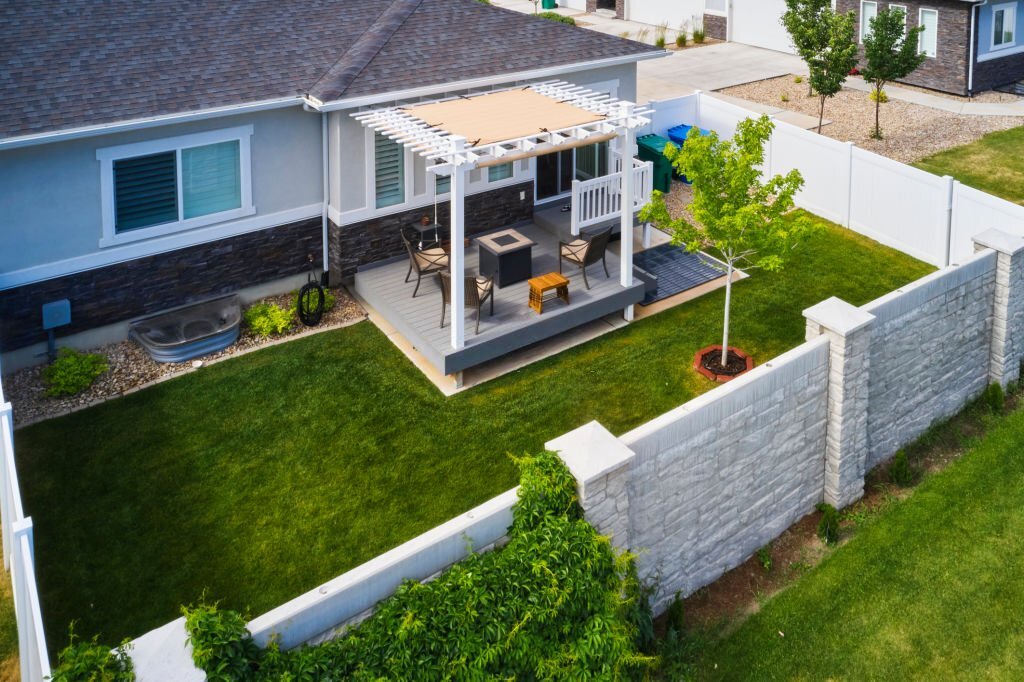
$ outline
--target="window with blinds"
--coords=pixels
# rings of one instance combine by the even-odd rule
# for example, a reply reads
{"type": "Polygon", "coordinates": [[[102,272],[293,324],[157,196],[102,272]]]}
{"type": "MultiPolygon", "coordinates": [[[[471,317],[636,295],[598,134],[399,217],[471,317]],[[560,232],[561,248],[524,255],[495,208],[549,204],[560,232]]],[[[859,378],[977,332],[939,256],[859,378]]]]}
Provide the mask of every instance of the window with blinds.
{"type": "Polygon", "coordinates": [[[494,182],[506,179],[512,177],[513,173],[513,166],[512,162],[511,162],[488,167],[488,182],[494,182]]]}
{"type": "Polygon", "coordinates": [[[400,144],[375,131],[374,139],[375,177],[376,207],[381,208],[403,203],[405,198],[404,148],[400,144]]]}
{"type": "Polygon", "coordinates": [[[185,219],[241,208],[241,200],[240,142],[236,140],[184,149],[181,150],[183,218],[185,219]]]}
{"type": "Polygon", "coordinates": [[[178,220],[178,205],[176,152],[170,151],[144,156],[114,160],[113,167],[115,203],[115,230],[119,233],[178,220]]]}

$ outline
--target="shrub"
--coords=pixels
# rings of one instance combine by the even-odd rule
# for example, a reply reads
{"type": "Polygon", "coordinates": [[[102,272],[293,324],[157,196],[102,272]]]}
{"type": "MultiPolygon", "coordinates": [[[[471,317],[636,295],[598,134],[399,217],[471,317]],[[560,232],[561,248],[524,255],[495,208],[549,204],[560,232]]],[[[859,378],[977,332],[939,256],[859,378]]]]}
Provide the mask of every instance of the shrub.
{"type": "Polygon", "coordinates": [[[546,11],[544,12],[540,12],[537,16],[542,18],[561,23],[575,26],[576,24],[575,20],[569,16],[564,16],[553,11],[546,11]]]}
{"type": "Polygon", "coordinates": [[[817,531],[819,537],[828,545],[834,544],[838,541],[839,533],[839,515],[837,510],[832,505],[825,503],[817,504],[817,508],[822,514],[817,531]]]}
{"type": "Polygon", "coordinates": [[[905,450],[901,449],[896,452],[889,469],[890,480],[895,484],[901,487],[906,487],[912,484],[914,476],[905,450]]]}
{"type": "Polygon", "coordinates": [[[675,45],[679,48],[684,48],[687,44],[687,35],[685,31],[681,29],[679,33],[677,33],[675,40],[675,45]]]}
{"type": "Polygon", "coordinates": [[[803,83],[804,78],[798,75],[794,77],[794,83],[799,84],[803,83]]]}
{"type": "Polygon", "coordinates": [[[759,563],[766,572],[770,572],[773,564],[769,546],[764,546],[757,551],[756,555],[759,563]]]}
{"type": "Polygon", "coordinates": [[[655,46],[664,50],[666,43],[666,38],[668,27],[667,23],[663,22],[656,27],[655,37],[655,46]]]}
{"type": "Polygon", "coordinates": [[[660,35],[656,37],[655,46],[659,48],[664,49],[666,44],[666,40],[665,36],[660,35]]]}
{"type": "Polygon", "coordinates": [[[869,98],[871,102],[887,103],[889,99],[886,92],[883,90],[872,89],[869,94],[869,98]]]}
{"type": "Polygon", "coordinates": [[[784,102],[788,102],[790,101],[788,96],[786,93],[782,93],[780,97],[781,101],[784,102]]]}
{"type": "Polygon", "coordinates": [[[694,43],[699,44],[703,43],[706,37],[706,33],[702,17],[698,16],[693,16],[692,23],[693,28],[692,33],[694,43]]]}
{"type": "MultiPolygon", "coordinates": [[[[324,296],[324,304],[323,311],[325,314],[332,309],[336,304],[336,296],[327,288],[323,288],[324,296]]],[[[292,304],[291,308],[293,315],[297,315],[299,290],[292,293],[292,304]]]]}
{"type": "Polygon", "coordinates": [[[49,679],[53,682],[130,682],[135,679],[132,663],[128,653],[129,643],[127,639],[115,649],[99,644],[96,637],[89,641],[80,641],[76,643],[72,624],[68,646],[57,654],[57,663],[49,679]]]}
{"type": "Polygon", "coordinates": [[[586,523],[576,502],[574,478],[553,452],[516,459],[523,475],[508,542],[503,548],[463,559],[426,585],[408,580],[367,619],[340,638],[323,644],[284,651],[273,645],[266,649],[256,648],[239,615],[207,606],[186,610],[186,625],[197,665],[206,670],[210,680],[387,679],[418,680],[451,679],[602,679],[639,677],[653,668],[657,659],[640,653],[640,643],[653,639],[649,610],[641,597],[647,593],[637,579],[633,555],[615,553],[609,541],[586,523]]]}
{"type": "Polygon", "coordinates": [[[1003,412],[1005,405],[1005,394],[1001,385],[997,382],[989,385],[983,393],[983,401],[992,412],[997,414],[1003,412]]]}
{"type": "Polygon", "coordinates": [[[82,353],[71,348],[61,348],[55,361],[42,370],[42,376],[47,395],[51,397],[68,396],[78,394],[91,386],[97,377],[109,368],[107,361],[102,355],[82,353]]]}
{"type": "Polygon", "coordinates": [[[292,327],[294,319],[293,314],[293,309],[285,309],[278,305],[266,302],[261,302],[253,305],[245,311],[244,317],[247,324],[257,336],[264,338],[286,332],[292,327]]]}

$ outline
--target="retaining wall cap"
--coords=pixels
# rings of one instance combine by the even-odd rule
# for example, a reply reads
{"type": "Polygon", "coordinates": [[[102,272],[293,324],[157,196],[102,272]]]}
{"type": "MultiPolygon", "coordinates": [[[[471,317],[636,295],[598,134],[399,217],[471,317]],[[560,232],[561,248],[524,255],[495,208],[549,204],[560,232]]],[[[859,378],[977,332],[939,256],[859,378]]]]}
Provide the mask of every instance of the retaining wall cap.
{"type": "Polygon", "coordinates": [[[1024,250],[1024,237],[1016,235],[997,229],[989,229],[973,237],[973,241],[978,245],[989,248],[1001,253],[1014,255],[1024,250]]]}
{"type": "Polygon", "coordinates": [[[545,443],[545,448],[559,454],[579,483],[585,484],[603,476],[622,466],[634,456],[634,452],[611,433],[597,421],[593,421],[545,443]]]}
{"type": "Polygon", "coordinates": [[[829,330],[844,336],[848,335],[865,327],[875,320],[875,316],[843,300],[833,296],[803,311],[803,316],[829,330]]]}

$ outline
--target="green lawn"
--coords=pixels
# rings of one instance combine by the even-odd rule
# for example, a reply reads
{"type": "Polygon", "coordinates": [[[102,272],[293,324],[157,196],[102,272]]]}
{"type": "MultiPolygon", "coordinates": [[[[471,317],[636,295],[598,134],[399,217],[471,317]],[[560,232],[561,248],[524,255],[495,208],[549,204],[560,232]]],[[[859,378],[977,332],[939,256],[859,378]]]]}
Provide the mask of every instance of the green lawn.
{"type": "Polygon", "coordinates": [[[877,517],[796,584],[769,601],[736,631],[699,652],[698,679],[859,680],[906,679],[959,680],[1024,680],[1024,497],[1024,408],[1002,420],[957,463],[922,483],[911,497],[877,517]]]}
{"type": "MultiPolygon", "coordinates": [[[[458,395],[446,399],[369,323],[301,339],[225,362],[85,411],[17,431],[16,444],[26,511],[33,516],[44,613],[52,646],[62,645],[71,618],[81,636],[101,633],[107,643],[142,633],[177,616],[179,604],[197,600],[203,592],[225,606],[258,614],[514,486],[518,475],[505,453],[539,450],[547,440],[594,418],[619,434],[714,387],[689,368],[695,350],[720,339],[721,290],[458,395]]],[[[804,341],[803,309],[833,294],[859,305],[929,272],[933,268],[850,232],[832,226],[804,245],[781,274],[759,273],[735,286],[732,339],[762,362],[804,341]]]]}
{"type": "Polygon", "coordinates": [[[988,134],[976,142],[935,154],[914,164],[919,168],[938,175],[949,175],[969,186],[1020,204],[1024,204],[1024,127],[1018,127],[1009,130],[988,134]]]}

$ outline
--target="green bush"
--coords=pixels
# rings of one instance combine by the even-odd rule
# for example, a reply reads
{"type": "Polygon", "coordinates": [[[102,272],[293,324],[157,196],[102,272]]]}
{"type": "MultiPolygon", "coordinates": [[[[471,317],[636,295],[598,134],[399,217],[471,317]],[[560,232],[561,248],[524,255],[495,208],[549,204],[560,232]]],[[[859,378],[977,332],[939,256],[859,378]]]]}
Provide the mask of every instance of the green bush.
{"type": "Polygon", "coordinates": [[[825,503],[817,504],[817,508],[822,514],[817,531],[819,537],[828,545],[834,544],[838,541],[839,535],[839,523],[840,519],[838,511],[832,505],[825,503]]]}
{"type": "Polygon", "coordinates": [[[266,649],[256,648],[239,615],[207,606],[188,610],[186,625],[198,665],[214,680],[350,679],[354,680],[521,679],[618,679],[642,676],[655,666],[656,658],[640,653],[641,641],[648,637],[649,609],[636,601],[646,592],[637,579],[633,556],[616,554],[609,541],[583,520],[575,498],[575,481],[554,453],[516,459],[523,475],[508,543],[499,550],[467,557],[427,584],[408,581],[371,616],[338,640],[283,652],[273,645],[266,649]]]}
{"type": "Polygon", "coordinates": [[[872,89],[869,94],[869,101],[874,102],[887,103],[889,100],[887,93],[883,90],[872,89]]]}
{"type": "Polygon", "coordinates": [[[261,338],[266,338],[272,335],[282,334],[290,329],[294,322],[294,316],[293,309],[286,309],[273,303],[261,302],[253,305],[246,310],[244,316],[247,325],[261,338]]]}
{"type": "Polygon", "coordinates": [[[664,49],[666,44],[666,39],[664,35],[660,35],[656,37],[655,46],[659,48],[664,49]]]}
{"type": "Polygon", "coordinates": [[[895,484],[901,487],[906,487],[912,484],[914,475],[905,450],[899,449],[893,458],[889,472],[891,481],[895,484]]]}
{"type": "Polygon", "coordinates": [[[1005,405],[1005,394],[1001,385],[997,382],[989,385],[983,393],[983,398],[984,402],[992,412],[997,414],[1003,412],[1005,405]]]}
{"type": "Polygon", "coordinates": [[[49,679],[53,682],[132,682],[135,678],[131,660],[127,652],[129,646],[128,639],[115,649],[99,644],[96,637],[89,641],[76,642],[72,625],[69,645],[58,653],[57,663],[49,679]]]}
{"type": "Polygon", "coordinates": [[[569,16],[564,16],[553,11],[547,11],[538,13],[536,16],[553,21],[569,25],[575,26],[576,24],[575,20],[569,16]]]}
{"type": "MultiPolygon", "coordinates": [[[[324,306],[323,311],[325,314],[332,309],[336,304],[336,296],[327,288],[323,288],[324,296],[324,306]]],[[[298,301],[299,291],[292,292],[292,308],[291,308],[293,315],[297,315],[299,300],[298,301]]]]}
{"type": "Polygon", "coordinates": [[[675,41],[675,45],[680,48],[686,47],[687,43],[687,35],[685,30],[681,30],[676,36],[675,41]]]}
{"type": "Polygon", "coordinates": [[[92,385],[96,378],[109,368],[107,361],[102,355],[82,353],[71,348],[61,348],[55,361],[43,369],[42,376],[47,395],[51,397],[58,397],[78,394],[92,385]]]}

